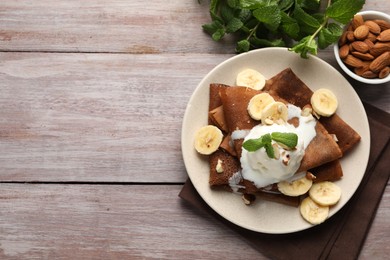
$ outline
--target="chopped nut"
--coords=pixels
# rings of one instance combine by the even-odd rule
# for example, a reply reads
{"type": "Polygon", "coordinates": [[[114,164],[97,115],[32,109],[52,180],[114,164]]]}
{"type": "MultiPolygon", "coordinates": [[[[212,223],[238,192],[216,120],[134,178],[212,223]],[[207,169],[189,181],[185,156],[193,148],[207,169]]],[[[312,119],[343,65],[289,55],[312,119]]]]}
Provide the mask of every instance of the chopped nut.
{"type": "Polygon", "coordinates": [[[264,123],[267,125],[272,125],[274,122],[272,119],[268,118],[266,118],[264,123]]]}
{"type": "Polygon", "coordinates": [[[316,176],[310,172],[306,172],[306,178],[310,180],[315,180],[316,178],[316,176]]]}
{"type": "Polygon", "coordinates": [[[275,144],[272,144],[274,151],[274,157],[277,161],[280,157],[280,154],[279,147],[277,143],[273,143],[275,144]]]}
{"type": "Polygon", "coordinates": [[[246,193],[242,195],[242,199],[245,205],[249,205],[254,202],[256,198],[255,195],[251,194],[248,194],[246,193]]]}
{"type": "Polygon", "coordinates": [[[224,162],[221,160],[219,158],[216,166],[216,169],[217,173],[222,173],[223,172],[223,168],[222,164],[224,162]]]}
{"type": "Polygon", "coordinates": [[[311,106],[312,105],[308,105],[304,106],[301,112],[301,115],[305,117],[310,116],[312,114],[313,110],[311,106]]]}

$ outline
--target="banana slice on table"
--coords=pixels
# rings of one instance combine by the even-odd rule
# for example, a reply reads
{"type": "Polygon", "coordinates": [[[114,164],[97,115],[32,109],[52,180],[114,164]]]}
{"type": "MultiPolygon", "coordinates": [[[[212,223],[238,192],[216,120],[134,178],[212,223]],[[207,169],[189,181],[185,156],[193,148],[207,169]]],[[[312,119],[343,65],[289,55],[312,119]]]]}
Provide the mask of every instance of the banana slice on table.
{"type": "Polygon", "coordinates": [[[195,141],[194,146],[197,151],[201,154],[207,155],[211,154],[217,150],[221,143],[223,138],[223,134],[221,130],[218,128],[212,125],[208,125],[199,129],[195,134],[195,141]]]}
{"type": "Polygon", "coordinates": [[[259,72],[255,70],[251,69],[246,69],[237,74],[236,80],[236,84],[239,86],[243,86],[251,88],[256,90],[260,90],[265,86],[266,80],[264,76],[259,72]]]}
{"type": "Polygon", "coordinates": [[[323,206],[330,206],[335,204],[340,200],[341,196],[341,188],[332,182],[328,181],[323,181],[325,182],[321,182],[313,184],[309,191],[309,195],[312,199],[314,201],[319,204],[323,206]]]}
{"type": "Polygon", "coordinates": [[[287,106],[283,103],[278,101],[268,104],[262,111],[261,116],[261,120],[263,124],[265,124],[270,125],[274,123],[281,124],[287,122],[288,114],[288,110],[287,106]]]}
{"type": "Polygon", "coordinates": [[[276,101],[274,99],[270,94],[264,92],[253,96],[249,102],[247,109],[249,114],[253,119],[257,120],[261,120],[261,116],[262,112],[267,105],[276,101]]]}
{"type": "Polygon", "coordinates": [[[285,195],[290,196],[299,196],[304,194],[308,192],[311,187],[313,182],[305,176],[301,178],[291,182],[286,181],[282,181],[277,184],[278,190],[285,195]]]}
{"type": "Polygon", "coordinates": [[[311,98],[311,103],[312,107],[314,110],[318,115],[328,117],[332,115],[336,112],[338,106],[338,102],[337,98],[334,93],[330,90],[328,89],[322,88],[315,91],[314,92],[311,98]]]}
{"type": "Polygon", "coordinates": [[[313,201],[310,197],[307,197],[301,202],[300,207],[300,211],[301,215],[305,220],[314,225],[319,224],[323,222],[328,218],[329,212],[329,207],[327,206],[323,206],[319,205],[313,201]]]}

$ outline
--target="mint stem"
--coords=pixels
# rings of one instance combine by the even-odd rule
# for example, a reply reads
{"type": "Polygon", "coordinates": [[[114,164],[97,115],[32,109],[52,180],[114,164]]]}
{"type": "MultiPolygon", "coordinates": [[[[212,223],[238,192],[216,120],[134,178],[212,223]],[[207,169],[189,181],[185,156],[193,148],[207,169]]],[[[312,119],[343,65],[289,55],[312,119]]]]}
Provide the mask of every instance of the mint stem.
{"type": "MultiPolygon", "coordinates": [[[[326,14],[324,17],[324,21],[322,23],[317,29],[311,36],[309,40],[309,46],[313,40],[314,41],[317,36],[322,29],[328,24],[329,18],[326,14]]],[[[328,0],[327,7],[326,7],[327,9],[330,5],[331,4],[331,0],[328,0]]]]}

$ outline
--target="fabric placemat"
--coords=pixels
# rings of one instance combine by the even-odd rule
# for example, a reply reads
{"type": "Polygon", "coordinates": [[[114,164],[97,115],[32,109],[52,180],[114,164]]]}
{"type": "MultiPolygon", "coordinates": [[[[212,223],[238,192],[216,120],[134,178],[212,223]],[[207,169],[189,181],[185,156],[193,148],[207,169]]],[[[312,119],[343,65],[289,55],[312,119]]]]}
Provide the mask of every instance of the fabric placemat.
{"type": "Polygon", "coordinates": [[[208,206],[197,192],[189,179],[187,180],[179,194],[181,198],[188,202],[195,208],[212,215],[242,236],[246,240],[256,249],[264,255],[273,259],[357,259],[374,217],[390,175],[390,114],[383,111],[371,105],[364,103],[370,126],[371,146],[368,165],[361,183],[350,201],[338,212],[324,223],[309,229],[294,233],[278,235],[259,233],[245,229],[225,220],[208,206]]]}

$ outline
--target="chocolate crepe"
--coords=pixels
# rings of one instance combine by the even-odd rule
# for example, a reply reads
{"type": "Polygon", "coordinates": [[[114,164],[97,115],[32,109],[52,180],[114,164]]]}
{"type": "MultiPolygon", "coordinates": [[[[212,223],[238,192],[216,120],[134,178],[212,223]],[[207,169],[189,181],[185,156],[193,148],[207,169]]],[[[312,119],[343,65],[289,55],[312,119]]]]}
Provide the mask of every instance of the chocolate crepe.
{"type": "Polygon", "coordinates": [[[368,104],[364,104],[369,119],[371,138],[371,147],[369,161],[366,172],[358,189],[349,202],[337,213],[325,222],[319,225],[307,230],[295,233],[282,235],[272,235],[259,233],[247,230],[237,226],[225,220],[218,215],[202,200],[189,180],[184,185],[179,195],[183,199],[196,208],[213,215],[217,219],[223,222],[230,228],[234,230],[240,235],[257,250],[263,254],[273,259],[355,259],[358,257],[366,236],[370,227],[390,175],[388,158],[390,158],[390,114],[380,110],[368,104]]]}

